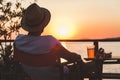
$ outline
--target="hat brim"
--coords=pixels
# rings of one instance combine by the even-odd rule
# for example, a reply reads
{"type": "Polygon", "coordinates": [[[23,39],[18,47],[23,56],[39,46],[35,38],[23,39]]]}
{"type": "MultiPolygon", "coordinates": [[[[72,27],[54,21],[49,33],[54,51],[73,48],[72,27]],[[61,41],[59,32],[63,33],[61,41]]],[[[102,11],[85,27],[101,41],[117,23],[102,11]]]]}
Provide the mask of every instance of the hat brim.
{"type": "Polygon", "coordinates": [[[46,27],[50,20],[51,16],[50,12],[46,9],[45,8],[41,8],[41,9],[44,13],[44,18],[42,22],[40,22],[40,24],[36,26],[34,27],[36,28],[30,27],[26,24],[26,17],[24,16],[21,21],[21,25],[23,29],[29,32],[37,32],[41,30],[39,29],[46,27]]]}

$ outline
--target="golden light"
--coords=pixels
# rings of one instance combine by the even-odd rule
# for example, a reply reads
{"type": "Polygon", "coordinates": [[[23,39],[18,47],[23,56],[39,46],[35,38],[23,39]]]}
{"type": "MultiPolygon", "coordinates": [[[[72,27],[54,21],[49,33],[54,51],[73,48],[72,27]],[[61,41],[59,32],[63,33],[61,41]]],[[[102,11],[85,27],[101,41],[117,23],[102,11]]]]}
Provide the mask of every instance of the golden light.
{"type": "Polygon", "coordinates": [[[67,46],[65,42],[61,42],[62,46],[65,46],[63,47],[67,48],[67,46]]]}
{"type": "Polygon", "coordinates": [[[74,35],[75,31],[75,29],[71,26],[68,27],[68,26],[63,27],[59,26],[55,28],[50,32],[59,39],[66,39],[70,38],[74,35]]]}
{"type": "Polygon", "coordinates": [[[68,34],[69,31],[65,28],[67,27],[62,27],[59,29],[59,33],[64,36],[64,35],[68,34]]]}
{"type": "Polygon", "coordinates": [[[63,26],[64,27],[59,26],[61,27],[58,27],[58,32],[59,34],[57,35],[65,37],[69,36],[70,32],[69,34],[70,30],[68,28],[63,26]]]}
{"type": "Polygon", "coordinates": [[[67,20],[63,19],[59,19],[57,22],[51,23],[53,24],[50,29],[50,33],[56,37],[58,39],[68,39],[72,38],[75,34],[76,33],[76,29],[75,26],[76,26],[74,22],[75,21],[70,21],[69,19],[67,20]]]}

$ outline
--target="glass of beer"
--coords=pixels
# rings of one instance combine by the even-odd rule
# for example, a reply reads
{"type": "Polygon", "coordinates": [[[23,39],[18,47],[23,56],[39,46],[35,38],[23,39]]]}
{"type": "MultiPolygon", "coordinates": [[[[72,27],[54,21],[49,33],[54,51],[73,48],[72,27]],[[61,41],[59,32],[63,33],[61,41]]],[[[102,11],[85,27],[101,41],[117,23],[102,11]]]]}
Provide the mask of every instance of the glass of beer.
{"type": "Polygon", "coordinates": [[[94,56],[95,54],[94,47],[95,49],[94,45],[92,46],[88,46],[87,49],[88,58],[96,58],[94,56]]]}

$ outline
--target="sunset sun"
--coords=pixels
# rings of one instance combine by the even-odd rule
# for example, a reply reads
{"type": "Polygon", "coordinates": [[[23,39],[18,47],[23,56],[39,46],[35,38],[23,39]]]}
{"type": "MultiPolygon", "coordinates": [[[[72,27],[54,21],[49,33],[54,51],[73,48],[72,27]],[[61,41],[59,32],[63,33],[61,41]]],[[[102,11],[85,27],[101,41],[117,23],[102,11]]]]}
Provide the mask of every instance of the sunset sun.
{"type": "Polygon", "coordinates": [[[70,33],[69,29],[68,29],[65,27],[59,27],[58,30],[59,35],[62,36],[69,36],[69,31],[70,33]]]}
{"type": "Polygon", "coordinates": [[[68,39],[74,36],[75,32],[75,29],[73,27],[69,26],[70,27],[66,26],[59,26],[57,27],[56,27],[51,30],[51,34],[55,36],[56,38],[61,39],[68,39]]]}
{"type": "Polygon", "coordinates": [[[70,39],[75,35],[77,30],[76,29],[76,24],[74,20],[69,18],[65,16],[61,16],[63,17],[58,17],[56,21],[52,21],[54,22],[51,24],[54,24],[50,26],[49,29],[50,34],[54,36],[58,39],[70,39]]]}

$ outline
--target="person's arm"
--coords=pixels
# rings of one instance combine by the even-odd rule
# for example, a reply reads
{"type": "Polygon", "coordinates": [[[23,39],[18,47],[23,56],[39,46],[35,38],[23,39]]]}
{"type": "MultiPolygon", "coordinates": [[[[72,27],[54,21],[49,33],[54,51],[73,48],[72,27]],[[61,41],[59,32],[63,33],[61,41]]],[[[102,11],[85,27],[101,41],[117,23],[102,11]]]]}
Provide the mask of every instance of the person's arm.
{"type": "Polygon", "coordinates": [[[71,62],[74,61],[82,61],[81,56],[76,53],[72,52],[71,52],[65,48],[60,44],[57,44],[54,49],[55,49],[56,53],[57,56],[58,54],[58,56],[67,60],[71,62]]]}
{"type": "Polygon", "coordinates": [[[58,46],[57,44],[55,48],[56,50],[56,54],[65,59],[69,61],[69,62],[73,62],[76,61],[80,64],[79,65],[80,70],[86,73],[88,72],[88,73],[96,69],[96,65],[95,62],[84,62],[81,57],[81,56],[76,53],[72,52],[71,52],[65,48],[60,44],[58,44],[58,46]]]}

